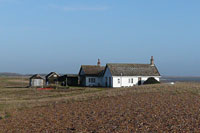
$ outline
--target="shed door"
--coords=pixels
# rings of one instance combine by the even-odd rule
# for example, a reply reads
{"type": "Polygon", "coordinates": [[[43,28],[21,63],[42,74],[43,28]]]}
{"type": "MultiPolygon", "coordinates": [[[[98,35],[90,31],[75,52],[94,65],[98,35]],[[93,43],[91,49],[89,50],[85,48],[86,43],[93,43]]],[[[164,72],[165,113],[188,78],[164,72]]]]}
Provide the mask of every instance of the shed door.
{"type": "Polygon", "coordinates": [[[36,81],[36,86],[41,86],[41,81],[42,80],[38,79],[36,81]]]}

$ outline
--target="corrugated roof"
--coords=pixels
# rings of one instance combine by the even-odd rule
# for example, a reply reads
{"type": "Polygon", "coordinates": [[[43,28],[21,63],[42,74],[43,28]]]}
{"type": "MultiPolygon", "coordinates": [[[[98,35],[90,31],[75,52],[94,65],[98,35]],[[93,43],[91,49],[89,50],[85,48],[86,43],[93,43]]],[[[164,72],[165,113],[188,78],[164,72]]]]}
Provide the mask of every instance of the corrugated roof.
{"type": "Polygon", "coordinates": [[[107,64],[108,69],[109,68],[112,75],[113,76],[160,76],[160,74],[156,66],[155,65],[153,66],[149,64],[107,64]]]}
{"type": "Polygon", "coordinates": [[[105,68],[104,66],[88,65],[83,65],[82,64],[81,69],[84,71],[85,75],[90,76],[102,76],[103,72],[104,72],[105,68]]]}

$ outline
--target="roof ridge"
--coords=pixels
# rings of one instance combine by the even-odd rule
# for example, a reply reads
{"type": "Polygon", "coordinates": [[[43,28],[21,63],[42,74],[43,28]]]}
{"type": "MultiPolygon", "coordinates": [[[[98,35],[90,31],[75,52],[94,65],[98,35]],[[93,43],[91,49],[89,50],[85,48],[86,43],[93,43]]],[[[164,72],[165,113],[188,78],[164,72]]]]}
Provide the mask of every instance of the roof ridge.
{"type": "Polygon", "coordinates": [[[131,66],[131,64],[144,65],[149,65],[151,64],[143,63],[107,63],[107,65],[110,65],[108,64],[113,65],[111,64],[116,65],[114,64],[118,65],[122,64],[123,65],[130,64],[131,66]]]}
{"type": "Polygon", "coordinates": [[[100,67],[106,67],[104,66],[91,65],[80,65],[83,66],[87,66],[100,67]]]}

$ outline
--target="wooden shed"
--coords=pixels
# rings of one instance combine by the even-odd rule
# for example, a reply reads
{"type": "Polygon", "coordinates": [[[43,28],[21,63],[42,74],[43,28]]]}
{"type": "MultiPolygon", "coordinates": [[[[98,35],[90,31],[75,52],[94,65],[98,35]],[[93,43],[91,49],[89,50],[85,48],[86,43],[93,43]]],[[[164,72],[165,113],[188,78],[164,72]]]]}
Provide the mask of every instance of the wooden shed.
{"type": "Polygon", "coordinates": [[[36,74],[31,77],[30,78],[29,86],[32,87],[43,87],[44,85],[44,78],[43,78],[38,74],[36,74]]]}
{"type": "Polygon", "coordinates": [[[60,85],[65,86],[78,86],[79,84],[79,76],[76,74],[67,74],[59,77],[59,81],[60,85]]]}
{"type": "Polygon", "coordinates": [[[53,72],[49,73],[46,77],[46,85],[57,84],[58,84],[58,78],[61,76],[55,72],[53,72]]]}

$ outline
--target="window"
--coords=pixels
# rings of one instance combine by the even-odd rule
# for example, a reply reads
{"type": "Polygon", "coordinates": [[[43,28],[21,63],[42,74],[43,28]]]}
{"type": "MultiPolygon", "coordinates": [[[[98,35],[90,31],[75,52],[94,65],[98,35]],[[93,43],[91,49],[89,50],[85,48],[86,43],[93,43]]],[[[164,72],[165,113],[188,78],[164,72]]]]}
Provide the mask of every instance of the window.
{"type": "Polygon", "coordinates": [[[138,77],[138,85],[142,85],[142,78],[140,77],[138,77]]]}
{"type": "Polygon", "coordinates": [[[128,83],[131,83],[131,79],[129,79],[128,83]]]}
{"type": "Polygon", "coordinates": [[[89,83],[95,83],[96,81],[96,79],[94,78],[89,78],[89,83]]]}
{"type": "Polygon", "coordinates": [[[131,83],[133,83],[133,77],[131,80],[131,83]]]}
{"type": "Polygon", "coordinates": [[[118,79],[118,84],[120,84],[120,79],[118,79]]]}

